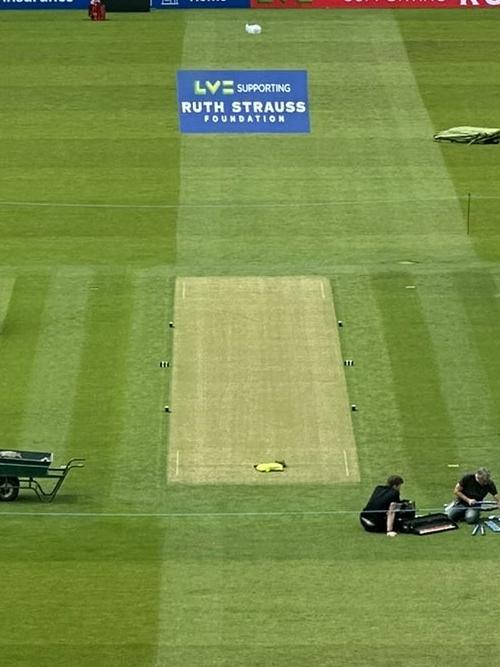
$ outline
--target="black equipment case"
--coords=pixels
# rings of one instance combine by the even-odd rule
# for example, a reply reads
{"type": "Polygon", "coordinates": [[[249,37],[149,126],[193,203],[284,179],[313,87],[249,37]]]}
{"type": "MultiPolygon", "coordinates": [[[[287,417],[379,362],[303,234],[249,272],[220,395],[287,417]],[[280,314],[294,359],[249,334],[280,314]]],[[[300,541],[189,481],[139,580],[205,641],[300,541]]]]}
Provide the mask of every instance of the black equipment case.
{"type": "Polygon", "coordinates": [[[416,517],[412,519],[403,521],[400,527],[400,531],[404,533],[409,533],[419,535],[426,535],[454,530],[455,530],[459,527],[457,523],[453,521],[444,513],[432,513],[427,515],[416,517]]]}

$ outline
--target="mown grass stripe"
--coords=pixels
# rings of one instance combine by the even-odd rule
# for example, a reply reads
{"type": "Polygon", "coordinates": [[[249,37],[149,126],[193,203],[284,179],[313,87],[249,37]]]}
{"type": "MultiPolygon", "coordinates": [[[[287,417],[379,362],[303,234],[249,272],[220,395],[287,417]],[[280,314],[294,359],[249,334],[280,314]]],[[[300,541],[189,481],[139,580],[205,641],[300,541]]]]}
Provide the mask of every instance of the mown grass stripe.
{"type": "Polygon", "coordinates": [[[433,436],[436,442],[447,439],[452,439],[456,442],[457,460],[448,463],[458,463],[461,470],[479,466],[478,453],[499,427],[497,411],[489,393],[484,390],[488,383],[488,374],[474,339],[475,325],[470,321],[463,301],[460,297],[461,289],[457,289],[457,274],[450,273],[445,275],[421,276],[415,279],[423,312],[436,355],[436,369],[439,374],[444,400],[451,424],[451,432],[438,432],[433,436]]]}
{"type": "Polygon", "coordinates": [[[164,491],[167,450],[167,421],[163,408],[168,396],[171,368],[160,368],[159,361],[171,359],[171,331],[168,326],[172,305],[173,280],[169,282],[164,270],[136,270],[131,276],[131,307],[130,324],[124,362],[126,375],[122,411],[122,427],[119,440],[119,449],[113,466],[110,493],[110,503],[119,507],[132,506],[142,509],[157,507],[164,491]]]}
{"type": "Polygon", "coordinates": [[[63,270],[56,273],[50,281],[41,320],[40,330],[27,393],[27,403],[29,407],[24,416],[19,444],[21,448],[30,450],[53,451],[58,462],[63,463],[66,456],[67,438],[71,422],[85,330],[86,309],[92,275],[91,271],[80,271],[76,276],[69,270],[63,270]]]}
{"type": "Polygon", "coordinates": [[[47,276],[34,273],[26,273],[17,276],[10,300],[9,311],[9,325],[0,337],[0,413],[2,417],[2,447],[12,449],[20,449],[21,442],[22,426],[25,415],[33,409],[28,400],[28,391],[32,369],[42,326],[42,317],[49,280],[47,276]]]}
{"type": "Polygon", "coordinates": [[[476,432],[476,439],[471,432],[471,439],[466,452],[470,461],[477,461],[476,465],[494,466],[497,455],[498,439],[500,432],[500,415],[497,408],[500,403],[500,338],[498,334],[498,323],[500,319],[499,277],[488,272],[471,271],[454,274],[454,284],[466,314],[468,335],[483,375],[483,383],[476,393],[471,395],[471,413],[478,414],[473,423],[473,428],[476,432]],[[492,405],[492,411],[487,422],[481,422],[480,418],[485,403],[492,405]]]}
{"type": "Polygon", "coordinates": [[[120,453],[120,439],[123,427],[124,396],[127,374],[126,364],[131,310],[131,285],[129,273],[125,271],[109,273],[102,271],[95,274],[89,299],[84,342],[75,398],[68,451],[72,455],[86,457],[86,470],[73,478],[73,486],[80,493],[92,498],[93,502],[105,507],[109,497],[113,470],[120,453]]]}
{"type": "Polygon", "coordinates": [[[7,315],[10,302],[15,281],[15,278],[0,278],[0,334],[2,333],[7,315]]]}
{"type": "Polygon", "coordinates": [[[402,473],[409,468],[401,430],[389,354],[387,349],[382,318],[369,273],[346,277],[338,276],[333,280],[333,285],[337,314],[343,325],[339,330],[343,359],[354,359],[355,367],[345,369],[350,402],[357,405],[359,409],[353,421],[360,459],[362,484],[367,493],[376,484],[382,483],[389,473],[402,473]]]}
{"type": "Polygon", "coordinates": [[[414,480],[428,490],[432,484],[441,481],[441,467],[443,461],[456,462],[458,453],[455,441],[449,437],[453,432],[453,426],[447,408],[436,359],[437,354],[425,318],[417,289],[405,289],[409,282],[408,274],[376,274],[372,275],[372,285],[382,317],[387,350],[390,358],[395,395],[398,407],[400,424],[406,456],[411,468],[414,480]],[[446,436],[436,440],[435,433],[446,436]]]}

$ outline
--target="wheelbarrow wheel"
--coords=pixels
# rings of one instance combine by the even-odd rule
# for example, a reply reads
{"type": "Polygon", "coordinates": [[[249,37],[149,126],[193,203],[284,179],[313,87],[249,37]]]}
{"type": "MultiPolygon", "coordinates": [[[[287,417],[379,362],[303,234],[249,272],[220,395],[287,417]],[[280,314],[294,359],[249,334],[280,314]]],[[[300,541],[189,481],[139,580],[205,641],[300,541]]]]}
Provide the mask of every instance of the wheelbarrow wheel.
{"type": "Polygon", "coordinates": [[[0,502],[9,502],[14,501],[18,497],[19,491],[19,479],[16,477],[0,477],[0,502]]]}

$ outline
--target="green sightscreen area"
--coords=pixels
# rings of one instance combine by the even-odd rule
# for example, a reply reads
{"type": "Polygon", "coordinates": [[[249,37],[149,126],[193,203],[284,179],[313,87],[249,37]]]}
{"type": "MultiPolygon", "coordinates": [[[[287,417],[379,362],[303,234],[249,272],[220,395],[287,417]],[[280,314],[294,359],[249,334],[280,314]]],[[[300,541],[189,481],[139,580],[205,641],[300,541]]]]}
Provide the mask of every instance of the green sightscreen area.
{"type": "Polygon", "coordinates": [[[403,491],[423,509],[439,508],[449,499],[458,474],[486,464],[500,482],[500,211],[499,146],[438,145],[431,140],[435,131],[459,125],[500,126],[499,13],[493,10],[253,11],[250,18],[264,27],[260,37],[244,33],[249,12],[234,10],[113,14],[107,23],[92,24],[83,12],[1,12],[0,17],[0,374],[1,448],[53,451],[59,465],[74,455],[87,458],[86,467],[70,476],[53,504],[43,505],[27,492],[1,508],[4,613],[0,641],[3,662],[18,666],[148,667],[386,665],[405,667],[496,663],[500,646],[496,624],[499,536],[471,537],[469,528],[426,538],[372,536],[360,531],[357,514],[373,487],[394,472],[405,476],[403,491]],[[255,276],[321,275],[331,280],[337,314],[343,321],[341,351],[356,364],[346,370],[362,482],[332,485],[168,485],[167,474],[169,377],[158,361],[170,358],[176,276],[255,276]],[[308,69],[312,132],[308,135],[180,136],[176,117],[175,73],[179,69],[308,69]]]}

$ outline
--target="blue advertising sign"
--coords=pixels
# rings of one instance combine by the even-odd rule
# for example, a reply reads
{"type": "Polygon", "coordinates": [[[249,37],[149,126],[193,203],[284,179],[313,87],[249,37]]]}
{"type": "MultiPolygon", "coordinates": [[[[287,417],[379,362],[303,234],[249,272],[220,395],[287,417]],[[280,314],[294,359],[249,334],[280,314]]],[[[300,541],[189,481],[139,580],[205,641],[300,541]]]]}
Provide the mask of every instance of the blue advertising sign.
{"type": "Polygon", "coordinates": [[[178,109],[181,133],[310,133],[307,71],[303,70],[179,70],[177,74],[178,109]]]}
{"type": "Polygon", "coordinates": [[[156,9],[199,9],[232,8],[250,8],[251,4],[251,0],[151,0],[151,8],[156,9]]]}
{"type": "Polygon", "coordinates": [[[26,10],[31,9],[87,9],[89,4],[89,0],[0,0],[0,9],[12,10],[15,9],[22,9],[26,10]]]}

